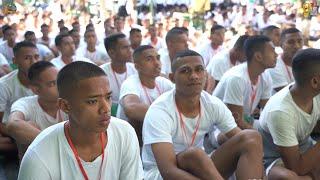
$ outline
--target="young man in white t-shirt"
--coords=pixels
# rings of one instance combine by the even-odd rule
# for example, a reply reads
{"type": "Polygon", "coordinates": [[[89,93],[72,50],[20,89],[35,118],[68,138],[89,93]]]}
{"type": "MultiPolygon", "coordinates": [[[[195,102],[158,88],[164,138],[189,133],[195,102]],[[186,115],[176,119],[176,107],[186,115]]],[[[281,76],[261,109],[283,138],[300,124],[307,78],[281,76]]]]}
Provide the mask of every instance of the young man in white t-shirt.
{"type": "Polygon", "coordinates": [[[28,73],[28,78],[30,82],[30,89],[34,92],[35,96],[30,96],[21,98],[14,102],[11,107],[11,111],[7,125],[9,135],[14,138],[18,146],[19,154],[20,159],[22,159],[24,153],[29,145],[41,131],[50,126],[62,121],[67,120],[65,113],[63,111],[59,110],[57,105],[58,95],[56,84],[56,80],[58,72],[57,68],[51,63],[46,61],[40,61],[30,66],[28,73]]]}
{"type": "Polygon", "coordinates": [[[110,62],[110,58],[107,53],[105,49],[100,48],[100,46],[97,46],[97,37],[96,33],[94,29],[89,29],[85,31],[84,36],[84,41],[87,43],[76,50],[76,55],[80,57],[84,57],[91,60],[93,62],[98,65],[100,65],[110,62]]]}
{"type": "Polygon", "coordinates": [[[197,52],[199,52],[202,56],[204,59],[205,66],[207,66],[214,55],[215,55],[223,50],[222,45],[224,41],[225,32],[225,28],[223,26],[219,25],[213,25],[210,32],[210,41],[207,43],[203,44],[198,47],[197,48],[197,52]]]}
{"type": "Polygon", "coordinates": [[[13,59],[14,55],[13,49],[14,45],[15,47],[17,34],[16,32],[12,27],[8,25],[4,25],[1,29],[2,29],[3,35],[3,37],[5,41],[2,43],[0,43],[0,53],[5,56],[5,57],[10,65],[10,67],[13,63],[13,59]]]}
{"type": "Polygon", "coordinates": [[[69,121],[59,123],[46,129],[39,134],[29,147],[22,160],[18,180],[53,179],[68,180],[71,179],[117,179],[124,180],[129,179],[138,180],[142,179],[142,166],[139,154],[139,147],[137,138],[133,128],[126,122],[111,116],[111,91],[106,74],[98,66],[85,62],[74,62],[64,67],[58,74],[57,83],[59,94],[59,108],[63,110],[69,117],[69,121]]]}
{"type": "Polygon", "coordinates": [[[120,92],[121,86],[124,81],[130,76],[137,73],[133,63],[131,63],[132,59],[132,52],[131,47],[128,40],[124,34],[120,33],[116,34],[113,34],[104,39],[104,43],[106,50],[111,58],[111,62],[100,66],[104,71],[106,73],[109,80],[110,86],[112,93],[112,116],[116,116],[117,111],[120,92]]]}
{"type": "Polygon", "coordinates": [[[281,31],[279,27],[272,25],[270,25],[262,29],[261,34],[266,36],[270,38],[273,43],[275,47],[275,52],[279,55],[280,53],[281,55],[283,51],[282,48],[280,46],[280,37],[281,31]]]}
{"type": "Polygon", "coordinates": [[[194,51],[187,50],[177,54],[172,66],[172,74],[169,75],[176,85],[174,89],[161,95],[149,108],[144,119],[143,132],[143,137],[144,143],[142,155],[145,173],[144,180],[177,179],[220,179],[227,178],[235,171],[238,179],[261,179],[263,176],[262,153],[262,144],[260,135],[255,130],[247,130],[241,131],[237,126],[231,113],[225,105],[218,99],[203,91],[205,80],[205,68],[201,55],[194,51]],[[230,138],[226,143],[215,151],[210,158],[203,150],[203,139],[205,134],[213,130],[215,125],[230,138]]]}
{"type": "Polygon", "coordinates": [[[262,135],[264,143],[264,164],[267,169],[269,179],[318,179],[320,175],[319,163],[320,159],[320,146],[319,142],[314,144],[311,139],[310,135],[315,126],[319,126],[320,114],[320,50],[314,49],[305,49],[297,52],[292,61],[292,69],[295,82],[287,86],[270,98],[263,111],[260,117],[260,125],[259,130],[262,135]]]}
{"type": "Polygon", "coordinates": [[[55,44],[58,49],[60,53],[61,54],[57,57],[52,59],[50,62],[55,65],[58,69],[59,70],[63,68],[66,65],[76,61],[81,61],[93,63],[92,61],[84,57],[79,57],[75,56],[75,45],[74,41],[70,35],[66,34],[60,34],[56,36],[55,40],[55,44]]]}
{"type": "Polygon", "coordinates": [[[138,48],[141,44],[142,40],[142,34],[140,29],[136,28],[131,28],[130,32],[130,36],[129,37],[130,43],[132,50],[134,50],[138,48]]]}
{"type": "Polygon", "coordinates": [[[265,104],[271,95],[271,89],[272,83],[269,73],[264,71],[269,68],[273,68],[276,64],[276,55],[273,44],[268,37],[259,35],[257,36],[252,36],[247,39],[245,43],[245,53],[247,58],[247,62],[239,65],[232,68],[223,75],[218,85],[212,94],[222,100],[228,107],[231,111],[238,125],[242,129],[252,128],[253,118],[254,112],[257,107],[263,108],[265,104]]]}
{"type": "Polygon", "coordinates": [[[142,126],[145,115],[149,107],[155,99],[165,92],[173,88],[173,85],[171,81],[165,78],[160,76],[161,66],[160,57],[155,48],[149,45],[143,45],[136,49],[133,54],[134,63],[137,70],[138,74],[132,76],[125,80],[121,87],[119,99],[119,105],[117,113],[117,117],[121,119],[128,120],[135,129],[137,134],[140,141],[140,145],[142,146],[142,126]]]}
{"type": "Polygon", "coordinates": [[[163,48],[166,48],[166,45],[164,40],[160,37],[158,37],[157,32],[157,28],[155,24],[153,24],[149,26],[148,31],[148,36],[143,40],[141,44],[144,45],[150,45],[154,47],[157,51],[163,48]]]}
{"type": "Polygon", "coordinates": [[[272,69],[270,69],[270,74],[272,78],[273,84],[272,88],[276,91],[278,91],[289,84],[294,81],[293,75],[292,72],[292,65],[291,67],[292,59],[293,57],[298,50],[302,49],[303,45],[303,36],[301,32],[297,29],[295,28],[290,28],[282,31],[281,36],[281,46],[283,50],[283,53],[278,56],[276,67],[272,69]]]}
{"type": "Polygon", "coordinates": [[[208,66],[207,65],[207,70],[210,75],[215,79],[215,84],[217,85],[220,80],[225,72],[234,66],[244,62],[246,59],[245,60],[244,44],[245,40],[249,37],[248,35],[244,35],[239,37],[234,46],[232,49],[223,51],[212,57],[208,66]]]}

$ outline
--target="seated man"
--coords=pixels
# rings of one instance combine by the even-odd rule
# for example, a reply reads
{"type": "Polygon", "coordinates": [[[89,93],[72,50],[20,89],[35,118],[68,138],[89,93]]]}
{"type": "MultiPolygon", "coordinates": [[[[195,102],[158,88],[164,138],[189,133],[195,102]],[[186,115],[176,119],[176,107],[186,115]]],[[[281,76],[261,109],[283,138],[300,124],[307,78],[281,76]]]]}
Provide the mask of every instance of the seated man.
{"type": "Polygon", "coordinates": [[[262,153],[262,144],[260,135],[255,130],[246,130],[242,131],[238,128],[230,111],[220,100],[203,91],[203,87],[205,83],[205,67],[201,55],[194,51],[187,50],[178,53],[173,61],[171,78],[176,85],[174,89],[161,95],[149,108],[144,119],[143,132],[143,137],[144,143],[142,155],[145,173],[144,179],[148,180],[169,179],[220,179],[227,178],[235,171],[238,179],[261,179],[263,176],[262,153]],[[230,138],[230,139],[213,153],[210,157],[202,150],[204,135],[212,130],[216,126],[230,138]]]}
{"type": "Polygon", "coordinates": [[[57,102],[58,98],[58,94],[56,86],[56,80],[58,72],[57,68],[51,63],[46,61],[40,61],[30,66],[28,73],[28,77],[31,84],[30,85],[31,90],[37,95],[31,96],[21,98],[14,103],[11,107],[11,113],[7,125],[9,135],[15,139],[18,146],[19,154],[20,159],[22,159],[24,153],[29,145],[41,131],[50,126],[59,122],[67,120],[66,114],[62,111],[58,109],[57,102]]]}
{"type": "Polygon", "coordinates": [[[135,128],[137,134],[140,141],[140,145],[142,146],[142,137],[141,130],[144,118],[147,111],[152,102],[165,92],[173,88],[173,85],[170,80],[160,76],[161,69],[161,65],[160,58],[155,48],[149,45],[145,45],[137,48],[134,52],[133,56],[135,67],[139,74],[130,76],[127,80],[125,80],[121,87],[120,95],[119,100],[119,106],[117,116],[121,119],[128,120],[135,128]]]}
{"type": "Polygon", "coordinates": [[[320,150],[320,143],[313,144],[310,138],[310,134],[318,122],[319,126],[320,114],[320,50],[314,49],[299,50],[293,58],[292,67],[293,75],[295,82],[287,86],[270,98],[263,111],[260,117],[260,127],[258,128],[262,135],[264,144],[264,164],[267,169],[268,177],[271,179],[312,179],[318,179],[320,176],[319,170],[320,150]]]}
{"type": "Polygon", "coordinates": [[[69,121],[56,124],[46,129],[39,134],[29,147],[22,160],[18,180],[53,179],[68,180],[73,179],[124,179],[122,180],[130,179],[135,180],[142,179],[142,166],[139,154],[138,140],[133,128],[126,122],[110,116],[111,112],[111,93],[108,78],[101,68],[90,63],[84,62],[73,62],[62,69],[58,74],[57,83],[59,95],[59,108],[68,114],[69,121]]]}
{"type": "Polygon", "coordinates": [[[257,107],[263,107],[271,95],[271,91],[272,81],[268,72],[264,72],[266,69],[275,67],[276,63],[276,55],[273,44],[270,39],[265,36],[252,36],[247,39],[245,43],[245,53],[247,58],[247,62],[234,67],[228,71],[222,76],[221,80],[212,94],[222,100],[228,107],[231,111],[239,127],[242,129],[252,128],[252,125],[254,117],[254,112],[257,107]]]}

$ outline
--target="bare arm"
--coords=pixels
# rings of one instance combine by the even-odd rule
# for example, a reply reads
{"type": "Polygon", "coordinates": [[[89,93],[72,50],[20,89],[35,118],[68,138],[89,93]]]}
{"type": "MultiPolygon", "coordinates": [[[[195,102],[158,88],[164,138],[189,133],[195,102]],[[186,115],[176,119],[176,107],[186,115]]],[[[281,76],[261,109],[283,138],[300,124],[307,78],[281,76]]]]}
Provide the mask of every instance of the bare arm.
{"type": "Polygon", "coordinates": [[[176,155],[175,155],[173,147],[171,143],[156,143],[151,145],[152,150],[157,163],[158,168],[160,172],[160,173],[164,180],[169,179],[177,179],[190,180],[194,180],[198,179],[198,178],[187,172],[183,170],[178,168],[177,163],[176,155]]]}
{"type": "Polygon", "coordinates": [[[130,94],[132,95],[126,95],[123,99],[123,105],[124,111],[127,117],[131,120],[135,120],[141,122],[143,121],[146,113],[149,107],[148,105],[141,102],[138,96],[134,95],[130,94]]]}
{"type": "Polygon", "coordinates": [[[246,122],[243,118],[243,107],[241,106],[229,104],[227,104],[227,106],[230,110],[231,111],[234,118],[239,128],[244,129],[252,129],[252,125],[246,122]]]}
{"type": "Polygon", "coordinates": [[[262,108],[263,109],[268,101],[270,99],[261,99],[259,103],[260,108],[262,108]]]}
{"type": "Polygon", "coordinates": [[[41,131],[30,123],[26,122],[23,113],[19,112],[20,111],[16,111],[12,113],[11,114],[7,124],[8,132],[16,141],[19,144],[30,144],[41,131]]]}
{"type": "Polygon", "coordinates": [[[285,165],[285,167],[295,172],[300,176],[306,175],[310,173],[315,168],[319,165],[320,157],[320,143],[317,143],[317,144],[305,152],[305,153],[301,154],[298,146],[288,147],[284,147],[278,146],[281,157],[285,165]]]}
{"type": "Polygon", "coordinates": [[[225,134],[228,138],[231,138],[241,132],[241,129],[238,127],[235,128],[225,134]]]}

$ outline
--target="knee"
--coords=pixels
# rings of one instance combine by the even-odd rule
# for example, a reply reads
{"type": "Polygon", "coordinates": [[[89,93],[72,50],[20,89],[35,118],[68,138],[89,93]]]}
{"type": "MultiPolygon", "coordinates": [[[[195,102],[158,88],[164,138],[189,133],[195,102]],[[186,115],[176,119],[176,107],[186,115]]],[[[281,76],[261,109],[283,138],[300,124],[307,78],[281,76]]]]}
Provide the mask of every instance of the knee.
{"type": "Polygon", "coordinates": [[[192,147],[188,149],[187,150],[180,154],[178,154],[177,159],[178,163],[180,164],[181,162],[186,163],[198,164],[199,162],[203,162],[203,158],[208,158],[207,154],[202,150],[203,149],[197,148],[192,147]]]}
{"type": "Polygon", "coordinates": [[[296,179],[298,177],[296,173],[292,171],[288,170],[281,170],[276,168],[272,168],[269,173],[268,178],[268,179],[273,180],[287,180],[296,179]]]}
{"type": "Polygon", "coordinates": [[[240,142],[244,147],[245,147],[251,148],[249,147],[259,148],[259,146],[262,150],[262,138],[259,132],[255,130],[244,130],[239,134],[240,142]]]}

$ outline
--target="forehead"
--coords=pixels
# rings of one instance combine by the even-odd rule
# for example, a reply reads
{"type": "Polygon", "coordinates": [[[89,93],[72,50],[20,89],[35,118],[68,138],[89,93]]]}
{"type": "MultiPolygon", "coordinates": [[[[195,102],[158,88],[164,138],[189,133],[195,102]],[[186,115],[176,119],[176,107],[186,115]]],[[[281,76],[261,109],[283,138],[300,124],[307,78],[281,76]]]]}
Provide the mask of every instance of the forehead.
{"type": "Polygon", "coordinates": [[[225,33],[225,29],[222,28],[222,29],[215,30],[213,34],[225,33]]]}
{"type": "Polygon", "coordinates": [[[185,56],[187,57],[182,57],[177,59],[177,69],[185,67],[193,67],[201,65],[203,66],[203,61],[201,57],[199,56],[185,56]]]}
{"type": "Polygon", "coordinates": [[[84,35],[87,36],[95,36],[97,34],[93,31],[89,31],[91,32],[88,32],[84,35]]]}
{"type": "Polygon", "coordinates": [[[291,33],[285,34],[284,40],[297,39],[302,39],[302,34],[299,32],[295,32],[297,33],[291,33]]]}
{"type": "MultiPolygon", "coordinates": [[[[71,36],[67,36],[62,39],[62,43],[73,42],[73,40],[71,36]]],[[[74,34],[75,33],[71,34],[74,35],[74,34]]]]}
{"type": "Polygon", "coordinates": [[[26,56],[30,55],[39,54],[39,52],[37,48],[33,47],[24,47],[20,48],[20,49],[17,54],[17,56],[26,56]]]}
{"type": "Polygon", "coordinates": [[[44,71],[40,73],[40,77],[39,78],[40,80],[47,81],[56,80],[57,78],[58,73],[58,69],[54,67],[50,67],[44,70],[44,71]]]}
{"type": "Polygon", "coordinates": [[[142,52],[142,56],[146,56],[144,57],[151,56],[157,56],[158,55],[158,51],[157,53],[156,49],[152,48],[148,49],[147,49],[142,52]]]}
{"type": "Polygon", "coordinates": [[[184,33],[182,34],[180,34],[175,37],[177,38],[172,39],[173,42],[178,41],[187,41],[188,39],[187,35],[184,33]]]}
{"type": "Polygon", "coordinates": [[[117,41],[117,45],[120,46],[124,46],[129,45],[129,41],[125,38],[119,38],[117,41]]]}
{"type": "Polygon", "coordinates": [[[82,97],[86,97],[93,94],[95,95],[100,94],[104,94],[109,92],[110,90],[109,82],[108,81],[107,76],[96,76],[98,77],[93,77],[81,80],[77,83],[77,87],[75,91],[74,92],[82,97]]]}

